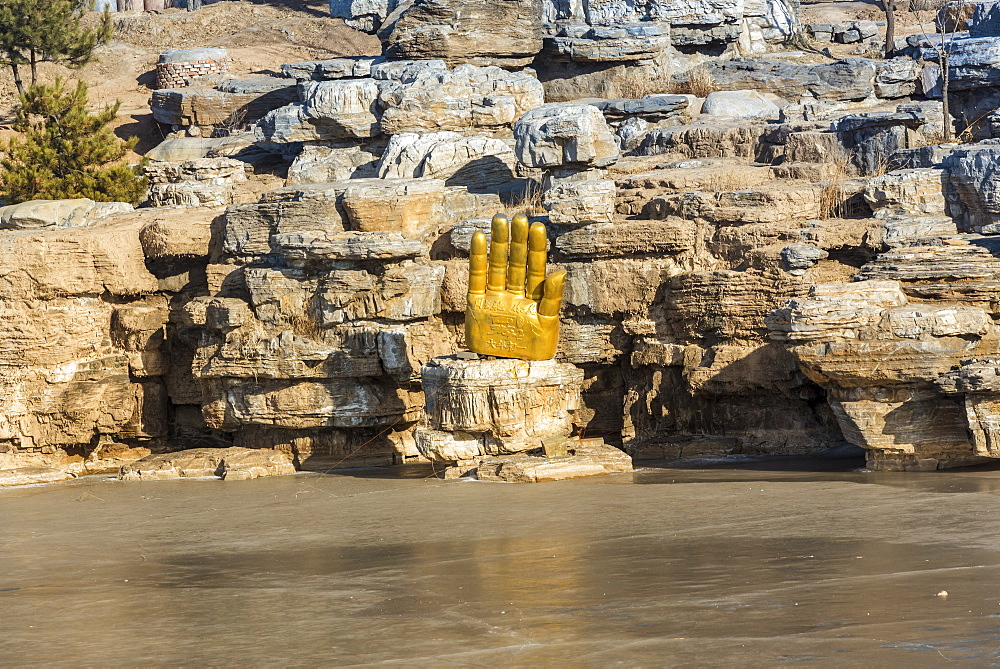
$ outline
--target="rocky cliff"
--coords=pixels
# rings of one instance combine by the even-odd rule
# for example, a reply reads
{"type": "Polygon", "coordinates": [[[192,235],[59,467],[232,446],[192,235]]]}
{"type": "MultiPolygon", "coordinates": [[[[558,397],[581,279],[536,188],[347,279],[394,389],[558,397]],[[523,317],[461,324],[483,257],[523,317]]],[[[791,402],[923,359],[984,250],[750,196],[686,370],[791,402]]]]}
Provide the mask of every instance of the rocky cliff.
{"type": "MultiPolygon", "coordinates": [[[[573,412],[574,432],[621,445],[636,458],[812,453],[850,443],[867,449],[871,468],[928,469],[970,464],[1000,454],[994,419],[999,409],[997,316],[997,144],[936,144],[945,122],[940,102],[921,99],[922,71],[912,61],[853,58],[818,64],[742,58],[709,61],[715,90],[705,97],[667,93],[546,103],[546,85],[522,65],[548,48],[571,60],[612,53],[625,63],[637,41],[667,34],[676,46],[738,40],[752,3],[662,3],[573,7],[501,2],[468,8],[505,17],[515,33],[503,49],[480,40],[483,21],[453,22],[447,3],[388,6],[351,17],[385,37],[386,56],[284,64],[279,77],[158,91],[150,104],[176,132],[149,166],[151,206],[127,212],[73,202],[21,205],[1,211],[3,367],[2,464],[51,464],[79,471],[101,471],[142,455],[190,446],[275,448],[301,468],[324,469],[345,464],[388,464],[421,459],[412,437],[427,403],[419,369],[432,358],[461,350],[469,240],[498,211],[523,211],[548,225],[551,264],[568,270],[558,358],[583,374],[583,404],[573,412]],[[247,108],[248,133],[221,138],[208,98],[247,108]],[[246,185],[276,161],[285,163],[286,185],[259,193],[246,185]]],[[[760,15],[773,17],[784,4],[767,3],[760,15]]]]}

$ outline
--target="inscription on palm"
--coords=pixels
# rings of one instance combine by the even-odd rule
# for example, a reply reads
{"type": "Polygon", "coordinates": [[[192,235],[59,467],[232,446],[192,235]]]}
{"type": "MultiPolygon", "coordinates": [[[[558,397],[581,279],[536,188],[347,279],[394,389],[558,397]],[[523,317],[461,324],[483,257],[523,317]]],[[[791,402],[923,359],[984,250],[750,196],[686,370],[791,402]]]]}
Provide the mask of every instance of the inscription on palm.
{"type": "Polygon", "coordinates": [[[545,226],[540,223],[530,225],[525,215],[517,215],[511,221],[501,214],[492,219],[490,248],[483,232],[476,232],[471,240],[469,282],[465,327],[467,345],[471,351],[486,355],[531,360],[544,360],[554,357],[558,341],[558,314],[563,295],[566,273],[563,269],[546,277],[547,241],[545,226]]]}

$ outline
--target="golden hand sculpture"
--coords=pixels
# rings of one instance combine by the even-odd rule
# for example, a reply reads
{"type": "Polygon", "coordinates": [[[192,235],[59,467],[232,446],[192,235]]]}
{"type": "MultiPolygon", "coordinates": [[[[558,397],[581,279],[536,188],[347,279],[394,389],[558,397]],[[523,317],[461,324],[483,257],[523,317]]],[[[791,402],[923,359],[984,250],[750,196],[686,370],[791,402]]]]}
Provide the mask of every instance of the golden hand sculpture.
{"type": "Polygon", "coordinates": [[[469,282],[465,326],[466,344],[470,350],[485,355],[532,360],[547,360],[555,355],[558,339],[558,314],[563,294],[566,274],[565,269],[555,272],[546,278],[547,242],[545,226],[539,222],[529,226],[527,216],[517,215],[510,222],[503,214],[492,218],[491,239],[488,257],[486,235],[476,231],[471,241],[469,282]]]}

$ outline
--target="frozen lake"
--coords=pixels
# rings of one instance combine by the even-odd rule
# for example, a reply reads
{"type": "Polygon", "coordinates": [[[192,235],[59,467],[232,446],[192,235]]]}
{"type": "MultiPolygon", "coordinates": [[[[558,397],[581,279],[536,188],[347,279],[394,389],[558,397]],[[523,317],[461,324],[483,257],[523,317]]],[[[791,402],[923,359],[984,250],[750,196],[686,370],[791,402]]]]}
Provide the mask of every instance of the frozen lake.
{"type": "Polygon", "coordinates": [[[93,477],[58,485],[0,490],[0,665],[445,665],[676,666],[805,664],[938,666],[950,659],[978,666],[1000,666],[1000,467],[925,473],[860,472],[861,460],[770,459],[750,462],[651,468],[601,478],[528,485],[436,480],[421,468],[298,475],[240,482],[194,480],[128,483],[93,477]]]}

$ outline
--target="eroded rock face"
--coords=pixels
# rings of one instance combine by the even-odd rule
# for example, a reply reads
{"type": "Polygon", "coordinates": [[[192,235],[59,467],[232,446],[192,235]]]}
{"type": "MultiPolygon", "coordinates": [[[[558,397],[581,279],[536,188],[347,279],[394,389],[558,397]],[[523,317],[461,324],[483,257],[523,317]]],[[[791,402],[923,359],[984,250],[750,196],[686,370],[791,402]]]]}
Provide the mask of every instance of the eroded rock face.
{"type": "Polygon", "coordinates": [[[899,282],[869,280],[856,283],[812,286],[808,298],[794,300],[773,315],[769,327],[785,341],[805,372],[830,392],[830,404],[847,439],[869,450],[870,464],[876,468],[924,469],[969,464],[978,456],[970,442],[962,404],[936,390],[935,383],[964,360],[992,348],[998,343],[993,319],[985,309],[969,306],[910,303],[899,282]]]}
{"type": "Polygon", "coordinates": [[[441,59],[451,63],[527,65],[541,49],[543,30],[539,19],[541,12],[541,0],[474,0],[458,3],[451,0],[424,0],[408,7],[383,30],[382,35],[386,55],[391,58],[404,59],[441,59]],[[497,26],[503,26],[503,31],[497,31],[497,26]]]}
{"type": "Polygon", "coordinates": [[[118,478],[123,481],[142,481],[214,477],[230,480],[246,480],[268,476],[295,473],[296,469],[289,454],[267,449],[223,448],[202,448],[185,450],[167,454],[151,455],[122,466],[118,473],[118,478]]]}
{"type": "Polygon", "coordinates": [[[516,161],[513,151],[509,145],[501,139],[477,136],[466,137],[447,130],[428,134],[405,133],[393,136],[390,141],[378,164],[378,177],[383,179],[423,177],[441,179],[473,188],[484,189],[494,188],[513,180],[516,161]]]}
{"type": "Polygon", "coordinates": [[[237,185],[247,181],[246,164],[240,161],[229,158],[202,158],[175,163],[165,163],[153,162],[143,168],[150,183],[148,197],[152,206],[217,207],[235,202],[237,185]]]}
{"type": "Polygon", "coordinates": [[[600,110],[590,105],[574,105],[550,104],[535,108],[523,115],[514,127],[515,151],[519,160],[530,167],[601,167],[613,163],[618,157],[618,143],[608,127],[600,110]]]}
{"type": "Polygon", "coordinates": [[[1000,155],[1000,145],[991,142],[959,146],[943,161],[947,169],[951,186],[963,205],[960,213],[964,231],[980,231],[1000,221],[1000,176],[996,172],[995,165],[1000,155]]]}
{"type": "Polygon", "coordinates": [[[192,87],[172,89],[162,89],[154,91],[150,100],[150,106],[155,120],[166,125],[182,127],[193,126],[200,127],[256,121],[272,110],[296,101],[298,96],[292,80],[280,77],[255,77],[243,79],[226,79],[214,87],[192,87]]]}
{"type": "Polygon", "coordinates": [[[417,447],[424,456],[435,462],[454,462],[474,459],[480,456],[516,453],[540,448],[545,438],[570,435],[573,430],[573,416],[580,407],[580,392],[583,381],[583,372],[571,364],[549,360],[543,361],[462,359],[450,356],[430,360],[421,371],[426,403],[427,428],[419,428],[416,434],[417,447]]]}
{"type": "Polygon", "coordinates": [[[645,2],[610,0],[585,5],[559,0],[506,0],[502,2],[459,4],[451,0],[415,3],[392,0],[330,0],[330,12],[358,30],[379,34],[389,58],[443,59],[453,63],[525,65],[540,53],[582,63],[601,63],[656,59],[667,53],[670,46],[689,49],[734,46],[744,54],[768,51],[768,45],[783,42],[798,29],[798,4],[786,0],[656,0],[645,2]],[[505,26],[504,37],[500,38],[492,27],[505,26]]]}
{"type": "Polygon", "coordinates": [[[769,119],[778,117],[779,109],[776,104],[755,91],[714,91],[707,96],[702,107],[702,113],[717,116],[722,116],[734,118],[758,118],[769,119]]]}
{"type": "Polygon", "coordinates": [[[411,78],[406,71],[394,72],[387,67],[375,71],[375,76],[386,76],[379,96],[382,109],[381,130],[390,135],[410,132],[461,131],[473,128],[494,128],[509,127],[527,111],[542,104],[544,96],[542,85],[535,77],[523,72],[507,72],[497,67],[478,67],[466,64],[457,66],[452,71],[421,69],[411,78]]]}
{"type": "Polygon", "coordinates": [[[125,213],[133,210],[132,205],[122,202],[96,202],[86,198],[61,200],[36,200],[0,207],[0,229],[29,230],[86,226],[99,219],[119,213],[125,213]]]}
{"type": "Polygon", "coordinates": [[[134,459],[163,444],[171,430],[168,406],[176,400],[184,370],[182,361],[179,376],[172,375],[168,335],[170,315],[169,300],[198,282],[189,273],[188,253],[199,253],[195,240],[202,225],[207,233],[211,218],[142,211],[95,220],[87,227],[71,227],[60,230],[4,231],[0,237],[5,279],[0,290],[0,370],[0,462],[45,465],[80,473],[102,472],[97,455],[112,442],[125,445],[117,451],[123,459],[134,459]],[[169,229],[179,224],[186,228],[186,242],[178,244],[169,229]],[[144,229],[150,255],[141,240],[144,229]]]}
{"type": "MultiPolygon", "coordinates": [[[[792,30],[795,14],[783,0],[665,2],[466,6],[442,3],[350,3],[349,12],[398,50],[434,59],[349,58],[289,64],[279,81],[232,82],[154,96],[161,118],[175,96],[177,124],[197,136],[199,124],[233,124],[231,104],[253,102],[255,114],[268,108],[250,138],[163,147],[165,154],[230,150],[224,161],[154,165],[156,204],[212,206],[107,215],[12,216],[0,237],[9,268],[0,274],[0,368],[5,370],[0,440],[10,461],[29,453],[40,466],[76,458],[98,469],[191,443],[273,450],[300,469],[434,459],[505,480],[557,479],[573,468],[552,456],[544,467],[522,454],[553,434],[604,438],[638,457],[713,457],[731,454],[809,453],[850,442],[868,449],[872,468],[948,467],[996,455],[994,365],[1000,267],[991,191],[993,144],[921,147],[943,123],[939,103],[882,104],[870,97],[912,94],[917,76],[914,61],[853,59],[812,66],[757,59],[712,60],[707,66],[720,90],[700,107],[692,95],[611,95],[545,105],[542,84],[520,60],[571,72],[653,74],[669,40],[681,50],[751,53],[792,30]],[[454,416],[492,415],[479,422],[448,419],[422,366],[462,350],[470,238],[498,212],[517,208],[548,224],[550,270],[567,270],[559,349],[548,381],[515,393],[503,384],[463,377],[454,416]],[[262,148],[291,162],[286,185],[241,202],[241,161],[262,148]],[[489,23],[471,20],[488,9],[506,17],[512,38],[503,44],[489,23]],[[218,98],[227,117],[208,123],[208,101],[218,98]],[[778,110],[766,92],[801,101],[778,110]],[[433,416],[419,433],[426,405],[433,416]]],[[[622,459],[605,454],[573,464],[596,471],[622,459]]]]}
{"type": "Polygon", "coordinates": [[[861,100],[872,94],[874,90],[876,71],[875,63],[866,59],[852,58],[815,66],[794,64],[776,60],[738,58],[726,61],[711,61],[705,66],[711,75],[715,86],[723,90],[750,89],[763,92],[769,92],[789,97],[808,94],[818,99],[861,100]]]}

